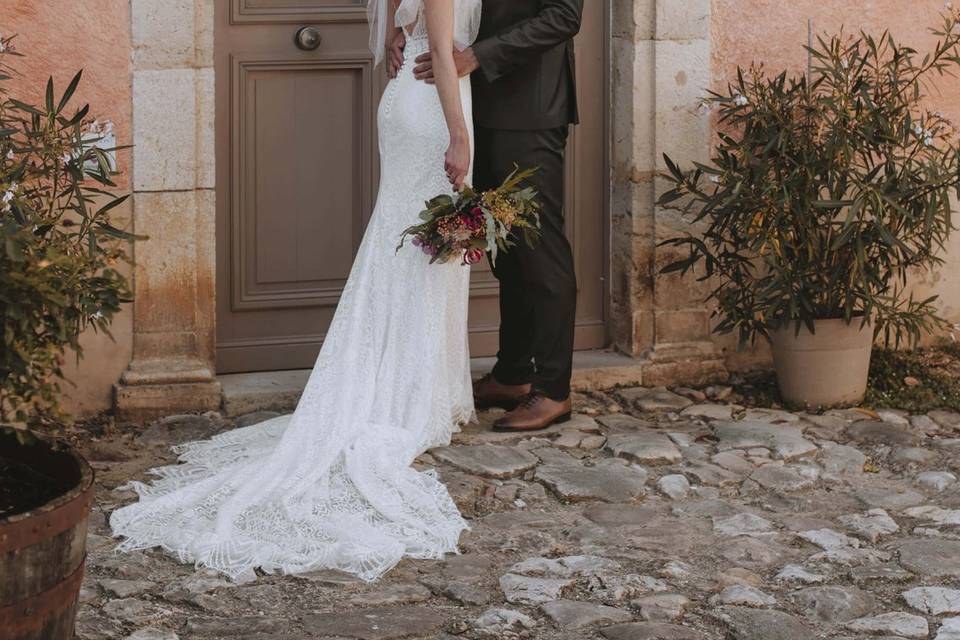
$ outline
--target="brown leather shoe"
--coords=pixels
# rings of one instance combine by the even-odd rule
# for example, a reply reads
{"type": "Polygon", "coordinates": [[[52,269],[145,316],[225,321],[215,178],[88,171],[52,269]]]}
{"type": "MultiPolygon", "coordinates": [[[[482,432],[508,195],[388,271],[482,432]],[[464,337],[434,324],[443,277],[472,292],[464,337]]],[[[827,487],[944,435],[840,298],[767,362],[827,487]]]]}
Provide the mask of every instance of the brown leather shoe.
{"type": "Polygon", "coordinates": [[[484,409],[492,407],[499,407],[508,410],[515,409],[527,396],[531,390],[531,384],[512,385],[500,384],[490,372],[473,383],[474,402],[477,409],[484,409]]]}
{"type": "Polygon", "coordinates": [[[499,432],[532,431],[545,429],[552,425],[565,422],[571,418],[572,406],[569,396],[565,401],[557,401],[535,392],[528,395],[518,407],[496,422],[492,430],[499,432]]]}

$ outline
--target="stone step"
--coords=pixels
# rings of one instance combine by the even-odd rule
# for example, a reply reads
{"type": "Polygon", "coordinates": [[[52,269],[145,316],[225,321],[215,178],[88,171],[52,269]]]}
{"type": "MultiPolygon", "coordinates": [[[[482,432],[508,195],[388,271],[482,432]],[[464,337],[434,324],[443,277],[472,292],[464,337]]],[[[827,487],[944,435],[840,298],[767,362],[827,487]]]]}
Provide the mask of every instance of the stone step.
{"type": "MultiPolygon", "coordinates": [[[[293,409],[310,375],[310,369],[221,375],[217,377],[223,391],[223,410],[226,416],[236,416],[257,411],[289,411],[293,409]]],[[[577,351],[574,356],[573,390],[580,391],[607,389],[617,386],[637,386],[642,384],[642,371],[647,362],[610,351],[577,351]]],[[[489,372],[495,362],[494,358],[476,358],[471,361],[472,374],[477,377],[489,372]]]]}

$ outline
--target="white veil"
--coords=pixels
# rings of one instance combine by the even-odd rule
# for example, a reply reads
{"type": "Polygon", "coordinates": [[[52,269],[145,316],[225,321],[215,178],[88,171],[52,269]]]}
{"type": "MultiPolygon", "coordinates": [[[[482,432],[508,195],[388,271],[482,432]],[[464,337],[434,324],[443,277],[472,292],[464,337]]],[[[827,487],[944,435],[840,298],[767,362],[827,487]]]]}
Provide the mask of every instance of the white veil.
{"type": "MultiPolygon", "coordinates": [[[[457,47],[463,49],[471,45],[476,39],[480,24],[482,4],[482,0],[453,0],[455,13],[454,40],[457,47]]],[[[367,0],[367,14],[370,30],[369,45],[375,61],[375,66],[382,62],[385,54],[388,17],[390,13],[390,3],[395,0],[367,0]]],[[[424,0],[402,0],[397,8],[394,25],[400,27],[416,23],[424,0]]]]}
{"type": "Polygon", "coordinates": [[[375,66],[379,65],[382,61],[385,54],[386,42],[387,20],[389,4],[392,0],[367,0],[367,17],[370,31],[369,36],[369,47],[374,56],[375,66]]]}

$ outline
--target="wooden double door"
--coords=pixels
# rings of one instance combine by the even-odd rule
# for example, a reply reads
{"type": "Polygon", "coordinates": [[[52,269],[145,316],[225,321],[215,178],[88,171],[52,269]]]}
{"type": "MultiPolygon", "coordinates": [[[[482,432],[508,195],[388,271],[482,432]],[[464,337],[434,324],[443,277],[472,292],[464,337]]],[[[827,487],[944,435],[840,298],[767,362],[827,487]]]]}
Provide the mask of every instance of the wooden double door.
{"type": "MultiPolygon", "coordinates": [[[[378,180],[376,110],[386,79],[382,69],[374,69],[367,44],[364,0],[217,0],[216,5],[217,347],[218,373],[307,368],[313,366],[373,208],[378,180]],[[295,45],[295,34],[303,27],[311,27],[320,44],[311,51],[295,45]]],[[[574,247],[579,285],[577,347],[583,350],[605,344],[607,252],[605,206],[607,185],[605,51],[607,1],[586,2],[584,26],[577,40],[579,95],[582,121],[570,138],[567,187],[567,231],[574,247]]],[[[471,288],[470,331],[472,355],[493,355],[497,350],[498,286],[486,263],[474,267],[471,288]]]]}

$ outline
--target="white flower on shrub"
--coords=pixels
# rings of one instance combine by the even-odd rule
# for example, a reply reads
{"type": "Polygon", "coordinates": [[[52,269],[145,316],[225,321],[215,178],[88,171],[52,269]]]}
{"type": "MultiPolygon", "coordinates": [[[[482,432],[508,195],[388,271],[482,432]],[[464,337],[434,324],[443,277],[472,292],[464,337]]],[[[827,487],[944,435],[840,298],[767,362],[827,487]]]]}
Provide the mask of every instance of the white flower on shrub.
{"type": "Polygon", "coordinates": [[[733,102],[736,106],[741,107],[745,106],[749,104],[749,100],[744,96],[740,94],[738,94],[733,98],[733,102]]]}
{"type": "Polygon", "coordinates": [[[110,120],[106,120],[102,122],[99,120],[95,120],[87,125],[86,130],[87,133],[100,138],[104,137],[112,133],[115,124],[110,120]]]}
{"type": "Polygon", "coordinates": [[[9,160],[14,160],[15,156],[14,151],[11,147],[6,154],[6,158],[9,160]]]}

